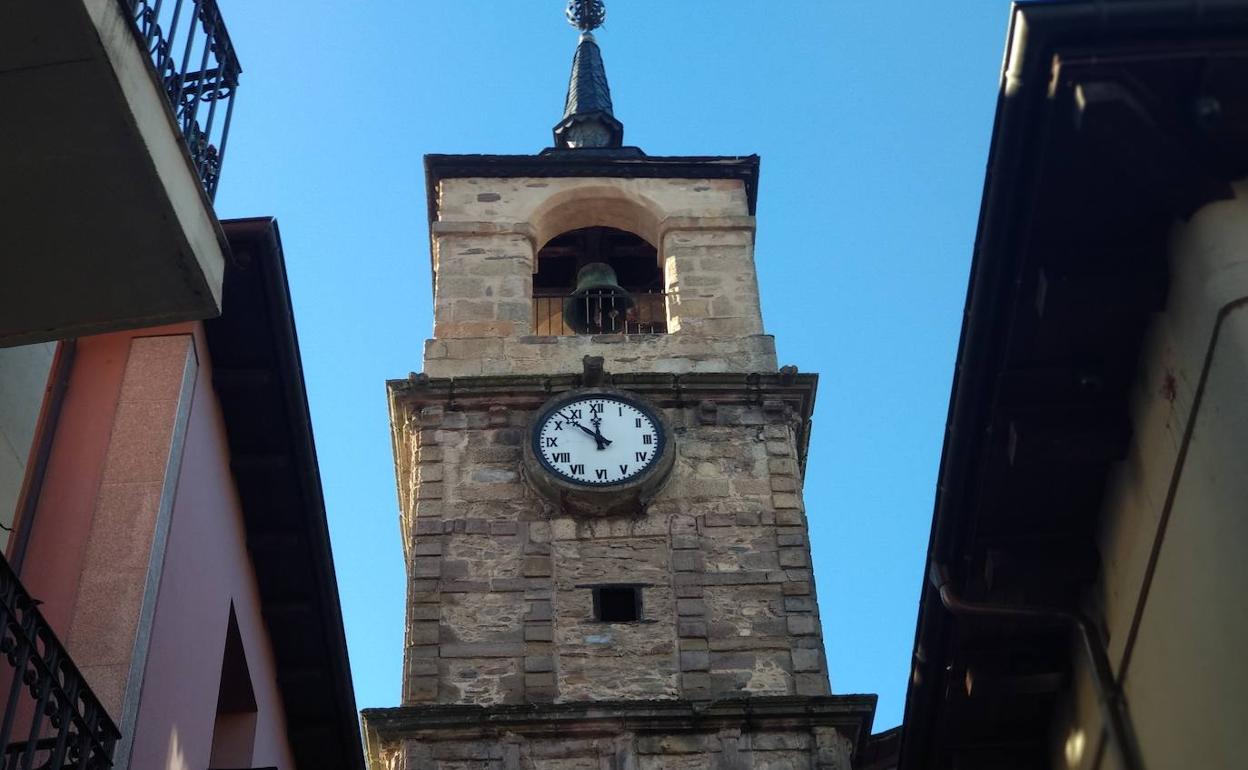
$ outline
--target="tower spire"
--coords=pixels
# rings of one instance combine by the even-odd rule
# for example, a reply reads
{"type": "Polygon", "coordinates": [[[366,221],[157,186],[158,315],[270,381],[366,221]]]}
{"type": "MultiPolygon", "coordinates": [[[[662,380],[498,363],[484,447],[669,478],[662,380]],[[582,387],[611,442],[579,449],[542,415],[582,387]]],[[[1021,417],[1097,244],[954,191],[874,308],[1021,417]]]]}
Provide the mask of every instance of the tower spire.
{"type": "Polygon", "coordinates": [[[614,116],[609,88],[601,53],[592,32],[605,22],[606,10],[603,0],[570,0],[566,12],[569,23],[581,31],[580,39],[574,56],[562,120],[553,128],[555,147],[565,149],[588,148],[613,148],[622,146],[623,126],[614,116]]]}

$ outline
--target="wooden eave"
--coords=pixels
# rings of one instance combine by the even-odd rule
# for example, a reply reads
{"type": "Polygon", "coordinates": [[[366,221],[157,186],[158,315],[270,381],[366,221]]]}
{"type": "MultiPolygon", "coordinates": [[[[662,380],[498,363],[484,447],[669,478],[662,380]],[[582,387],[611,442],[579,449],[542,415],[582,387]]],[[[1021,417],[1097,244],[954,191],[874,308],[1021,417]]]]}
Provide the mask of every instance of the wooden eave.
{"type": "MultiPolygon", "coordinates": [[[[1132,437],[1126,397],[1135,380],[1139,350],[1153,315],[1164,306],[1167,283],[1167,238],[1173,225],[1210,201],[1231,197],[1230,181],[1248,172],[1248,4],[1230,1],[1080,2],[1031,2],[1015,4],[991,147],[938,483],[926,575],[937,565],[948,568],[959,593],[970,600],[1075,608],[1100,572],[1095,536],[1107,473],[1127,451],[1132,437]]],[[[973,621],[950,616],[930,581],[922,589],[901,747],[901,770],[928,768],[1047,768],[1052,714],[1071,668],[1068,630],[1003,621],[973,621]]]]}
{"type": "Polygon", "coordinates": [[[298,344],[277,222],[269,217],[222,222],[233,253],[225,272],[223,314],[204,323],[212,361],[214,386],[224,418],[234,479],[242,507],[247,543],[260,594],[262,613],[274,654],[277,682],[284,706],[289,744],[298,770],[362,770],[364,764],[341,611],[298,344]]]}

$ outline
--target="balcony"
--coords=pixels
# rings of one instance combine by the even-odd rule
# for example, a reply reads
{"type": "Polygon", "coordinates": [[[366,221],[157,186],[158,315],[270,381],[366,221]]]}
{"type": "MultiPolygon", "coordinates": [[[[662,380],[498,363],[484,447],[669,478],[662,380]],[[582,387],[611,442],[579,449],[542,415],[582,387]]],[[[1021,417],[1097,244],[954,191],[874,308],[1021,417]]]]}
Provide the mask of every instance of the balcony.
{"type": "Polygon", "coordinates": [[[9,666],[0,668],[0,693],[6,693],[0,712],[0,768],[15,769],[61,770],[65,768],[100,769],[110,767],[119,732],[20,582],[4,558],[0,556],[0,652],[9,666]]]}
{"type": "Polygon", "coordinates": [[[0,97],[5,107],[0,133],[0,239],[4,281],[0,279],[0,346],[12,345],[217,316],[226,248],[212,205],[222,167],[240,68],[215,0],[60,0],[0,4],[0,97]]]}

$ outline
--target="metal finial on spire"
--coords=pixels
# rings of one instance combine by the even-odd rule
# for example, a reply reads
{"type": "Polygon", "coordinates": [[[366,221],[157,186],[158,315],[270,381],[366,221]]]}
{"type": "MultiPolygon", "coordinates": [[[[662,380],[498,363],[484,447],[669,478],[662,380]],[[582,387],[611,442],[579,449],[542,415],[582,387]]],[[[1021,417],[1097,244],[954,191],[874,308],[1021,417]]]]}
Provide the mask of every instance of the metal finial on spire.
{"type": "Polygon", "coordinates": [[[601,0],[570,0],[566,10],[566,16],[570,24],[583,32],[589,32],[602,26],[606,18],[605,3],[601,0]]]}
{"type": "Polygon", "coordinates": [[[570,0],[566,13],[570,23],[582,31],[573,60],[563,118],[554,128],[555,147],[565,149],[617,148],[622,145],[623,125],[614,117],[611,98],[601,52],[591,31],[605,22],[606,12],[603,0],[570,0]]]}

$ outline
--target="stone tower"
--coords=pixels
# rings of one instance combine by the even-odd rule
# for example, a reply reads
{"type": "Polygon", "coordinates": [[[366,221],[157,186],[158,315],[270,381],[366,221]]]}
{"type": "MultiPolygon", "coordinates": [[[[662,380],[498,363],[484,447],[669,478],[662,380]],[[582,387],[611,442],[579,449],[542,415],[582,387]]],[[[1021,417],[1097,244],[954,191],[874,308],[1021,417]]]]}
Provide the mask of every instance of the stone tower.
{"type": "Polygon", "coordinates": [[[551,148],[532,156],[426,156],[435,304],[434,338],[426,342],[423,373],[388,383],[403,543],[409,579],[402,707],[364,712],[371,767],[440,770],[731,768],[849,768],[858,743],[869,733],[875,696],[830,696],[801,490],[817,377],[777,366],[772,337],[764,334],[753,260],[758,157],[652,157],[622,143],[623,126],[614,116],[600,50],[591,32],[604,15],[601,2],[572,2],[568,16],[581,30],[563,117],[551,148]],[[605,264],[609,279],[586,284],[605,264]]]}

